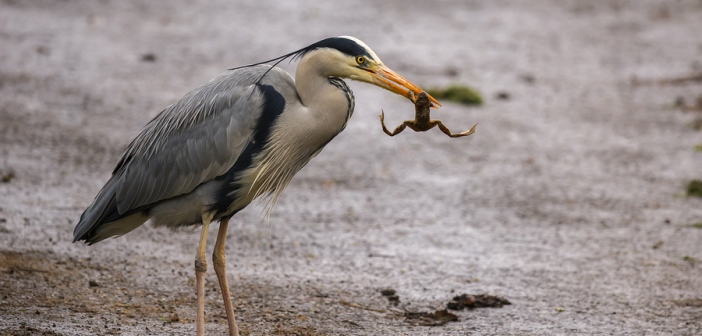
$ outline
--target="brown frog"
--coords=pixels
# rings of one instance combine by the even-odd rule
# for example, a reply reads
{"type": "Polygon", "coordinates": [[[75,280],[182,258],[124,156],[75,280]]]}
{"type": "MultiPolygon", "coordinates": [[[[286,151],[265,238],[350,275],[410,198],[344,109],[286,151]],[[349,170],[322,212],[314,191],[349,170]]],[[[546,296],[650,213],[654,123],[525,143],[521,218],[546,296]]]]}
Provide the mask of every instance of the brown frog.
{"type": "Polygon", "coordinates": [[[384,123],[384,111],[381,110],[380,120],[384,132],[390,136],[394,136],[398,134],[408,127],[417,132],[422,132],[427,131],[437,126],[442,132],[451,137],[460,137],[467,136],[474,133],[477,125],[476,123],[470,130],[463,132],[454,134],[439,120],[432,120],[430,117],[430,108],[432,105],[426,92],[421,92],[416,99],[414,93],[410,90],[408,98],[414,102],[415,106],[415,120],[406,120],[392,132],[387,129],[384,123]]]}

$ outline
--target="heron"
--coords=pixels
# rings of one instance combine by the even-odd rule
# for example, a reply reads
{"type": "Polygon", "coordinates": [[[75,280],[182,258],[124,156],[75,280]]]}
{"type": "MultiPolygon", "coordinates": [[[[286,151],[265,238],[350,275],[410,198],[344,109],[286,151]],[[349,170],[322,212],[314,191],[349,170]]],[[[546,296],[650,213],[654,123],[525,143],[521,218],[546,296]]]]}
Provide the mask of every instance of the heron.
{"type": "MultiPolygon", "coordinates": [[[[386,66],[366,44],[354,37],[341,36],[324,39],[300,49],[267,61],[230,69],[188,93],[154,117],[131,142],[119,160],[109,179],[83,213],[74,230],[73,242],[83,241],[90,246],[111,237],[121,236],[150,221],[154,226],[175,229],[189,226],[202,225],[195,261],[197,308],[196,335],[204,335],[204,284],[207,267],[206,250],[209,227],[212,222],[220,222],[212,257],[213,266],[221,289],[230,335],[239,335],[226,274],[225,243],[230,218],[260,196],[268,196],[274,205],[295,174],[313,158],[337,135],[343,131],[354,110],[355,100],[352,92],[342,79],[349,79],[372,84],[410,99],[423,92],[420,88],[386,66]],[[298,60],[295,78],[277,66],[284,59],[298,60]]],[[[430,97],[433,106],[441,106],[434,98],[430,97]]]]}

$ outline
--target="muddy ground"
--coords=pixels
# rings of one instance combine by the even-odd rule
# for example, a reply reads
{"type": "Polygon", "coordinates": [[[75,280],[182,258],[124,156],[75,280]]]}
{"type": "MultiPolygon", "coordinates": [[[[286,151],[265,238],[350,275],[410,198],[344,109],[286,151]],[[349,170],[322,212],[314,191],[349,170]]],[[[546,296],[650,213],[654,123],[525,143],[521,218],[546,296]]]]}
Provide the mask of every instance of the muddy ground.
{"type": "MultiPolygon", "coordinates": [[[[150,118],[191,89],[231,67],[278,56],[328,36],[351,35],[361,38],[392,68],[425,88],[463,82],[482,90],[487,103],[478,109],[447,103],[433,114],[458,131],[480,122],[476,135],[452,140],[436,130],[426,133],[405,132],[391,139],[382,132],[377,117],[382,107],[390,126],[412,117],[413,107],[403,98],[364,84],[349,83],[356,94],[356,112],[345,131],[296,176],[268,222],[254,206],[234,217],[227,242],[228,272],[240,328],[247,335],[702,335],[702,224],[702,198],[685,197],[685,184],[702,176],[702,114],[694,101],[702,92],[702,11],[701,1],[381,1],[321,2],[146,1],[4,0],[0,2],[0,212],[0,335],[190,335],[194,333],[194,259],[198,230],[172,232],[145,226],[125,236],[90,247],[70,242],[75,222],[105,181],[128,142],[150,118]],[[421,326],[406,318],[404,312],[434,312],[461,293],[499,295],[513,303],[505,307],[454,311],[460,320],[439,326],[421,326]],[[400,304],[394,305],[380,290],[395,289],[400,304]]],[[[209,272],[206,308],[209,334],[224,334],[226,324],[215,276],[209,272]]]]}

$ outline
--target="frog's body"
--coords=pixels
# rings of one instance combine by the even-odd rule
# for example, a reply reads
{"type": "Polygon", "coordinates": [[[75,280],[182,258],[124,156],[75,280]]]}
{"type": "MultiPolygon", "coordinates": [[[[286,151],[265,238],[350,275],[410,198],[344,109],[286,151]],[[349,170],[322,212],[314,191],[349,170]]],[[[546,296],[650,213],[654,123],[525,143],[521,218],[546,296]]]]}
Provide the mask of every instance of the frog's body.
{"type": "Polygon", "coordinates": [[[470,130],[460,133],[454,134],[439,120],[432,120],[430,117],[430,108],[432,105],[427,94],[423,91],[415,100],[411,91],[410,94],[410,99],[414,101],[415,105],[415,120],[406,120],[392,132],[387,129],[384,123],[384,112],[381,113],[380,118],[383,131],[390,136],[398,134],[408,127],[417,132],[424,132],[438,126],[442,132],[451,137],[460,137],[469,135],[475,132],[476,124],[470,130]]]}

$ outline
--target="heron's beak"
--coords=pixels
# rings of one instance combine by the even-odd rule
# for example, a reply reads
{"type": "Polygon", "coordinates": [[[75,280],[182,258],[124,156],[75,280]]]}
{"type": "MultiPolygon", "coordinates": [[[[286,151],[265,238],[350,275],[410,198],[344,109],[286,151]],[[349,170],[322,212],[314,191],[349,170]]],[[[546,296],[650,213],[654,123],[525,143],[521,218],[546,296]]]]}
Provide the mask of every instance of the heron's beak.
{"type": "MultiPolygon", "coordinates": [[[[365,70],[372,74],[374,80],[373,84],[384,88],[412,100],[413,103],[423,90],[394,71],[383,65],[382,65],[374,69],[369,69],[365,70]],[[410,94],[411,91],[414,94],[410,94]]],[[[433,103],[432,106],[441,106],[441,104],[433,97],[427,94],[430,101],[433,103]]]]}

